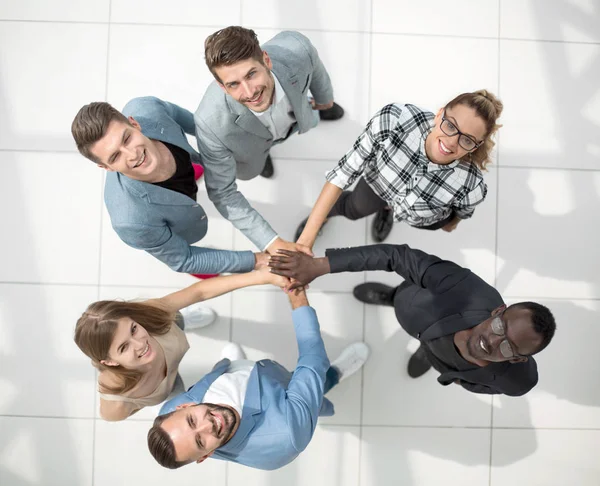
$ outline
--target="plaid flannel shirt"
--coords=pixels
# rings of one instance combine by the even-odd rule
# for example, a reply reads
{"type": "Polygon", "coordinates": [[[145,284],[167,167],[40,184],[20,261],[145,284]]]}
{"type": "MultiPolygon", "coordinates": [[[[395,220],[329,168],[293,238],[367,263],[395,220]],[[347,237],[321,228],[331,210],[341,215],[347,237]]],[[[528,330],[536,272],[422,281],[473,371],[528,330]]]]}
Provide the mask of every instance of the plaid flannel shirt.
{"type": "Polygon", "coordinates": [[[475,206],[485,199],[488,190],[481,172],[474,164],[458,160],[446,165],[435,164],[427,158],[425,150],[425,139],[434,126],[434,114],[409,104],[389,104],[374,115],[351,149],[326,176],[327,181],[345,190],[361,175],[373,191],[393,208],[395,219],[416,226],[428,226],[449,217],[452,213],[462,219],[471,218],[475,206]]]}

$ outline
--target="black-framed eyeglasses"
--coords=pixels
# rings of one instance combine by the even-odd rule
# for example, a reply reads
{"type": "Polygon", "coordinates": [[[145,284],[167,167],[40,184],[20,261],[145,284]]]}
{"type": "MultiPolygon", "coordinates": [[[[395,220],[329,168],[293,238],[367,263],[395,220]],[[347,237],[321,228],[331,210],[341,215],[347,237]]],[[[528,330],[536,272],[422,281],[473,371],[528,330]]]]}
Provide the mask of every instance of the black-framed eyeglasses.
{"type": "Polygon", "coordinates": [[[470,152],[478,148],[484,141],[478,142],[473,138],[469,135],[462,133],[456,126],[453,122],[445,118],[445,108],[444,110],[440,127],[441,131],[446,135],[451,137],[458,135],[458,144],[465,150],[470,152]]]}
{"type": "MultiPolygon", "coordinates": [[[[491,327],[492,331],[495,335],[502,336],[506,336],[506,326],[502,318],[504,311],[501,312],[501,313],[493,318],[491,322],[491,327]]],[[[521,357],[522,356],[515,352],[514,351],[508,339],[504,339],[500,344],[499,349],[502,356],[509,359],[521,357]]]]}

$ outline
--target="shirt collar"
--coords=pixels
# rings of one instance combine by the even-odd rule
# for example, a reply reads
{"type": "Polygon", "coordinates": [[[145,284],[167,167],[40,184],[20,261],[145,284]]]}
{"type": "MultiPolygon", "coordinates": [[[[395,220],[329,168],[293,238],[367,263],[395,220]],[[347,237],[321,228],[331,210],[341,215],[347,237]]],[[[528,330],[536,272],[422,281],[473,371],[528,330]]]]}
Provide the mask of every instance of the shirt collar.
{"type": "Polygon", "coordinates": [[[425,162],[427,165],[427,172],[432,172],[440,170],[449,170],[454,168],[460,164],[460,160],[455,160],[449,164],[444,165],[435,163],[430,160],[427,156],[425,148],[425,141],[427,137],[431,132],[434,127],[434,119],[429,120],[429,128],[423,132],[421,138],[419,147],[422,155],[422,162],[425,162]]]}
{"type": "Polygon", "coordinates": [[[266,113],[270,112],[272,108],[284,99],[286,95],[278,79],[273,71],[270,72],[273,77],[274,81],[274,92],[273,101],[271,105],[270,105],[268,109],[262,112],[257,112],[250,110],[254,115],[258,117],[262,116],[266,113]]]}

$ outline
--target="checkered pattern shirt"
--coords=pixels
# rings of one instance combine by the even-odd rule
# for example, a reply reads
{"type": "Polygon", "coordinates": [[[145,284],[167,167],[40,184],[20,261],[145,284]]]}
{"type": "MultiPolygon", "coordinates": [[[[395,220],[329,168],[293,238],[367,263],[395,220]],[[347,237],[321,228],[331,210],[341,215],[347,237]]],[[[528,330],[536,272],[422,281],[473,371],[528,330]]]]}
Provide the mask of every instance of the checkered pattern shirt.
{"type": "Polygon", "coordinates": [[[428,226],[445,219],[453,213],[461,219],[466,219],[472,216],[475,206],[485,199],[488,190],[481,172],[474,164],[458,160],[446,165],[435,164],[427,158],[425,150],[425,139],[434,126],[434,114],[409,104],[389,104],[381,109],[369,122],[350,150],[326,176],[329,182],[345,190],[361,175],[373,191],[393,208],[395,219],[416,226],[428,226]]]}

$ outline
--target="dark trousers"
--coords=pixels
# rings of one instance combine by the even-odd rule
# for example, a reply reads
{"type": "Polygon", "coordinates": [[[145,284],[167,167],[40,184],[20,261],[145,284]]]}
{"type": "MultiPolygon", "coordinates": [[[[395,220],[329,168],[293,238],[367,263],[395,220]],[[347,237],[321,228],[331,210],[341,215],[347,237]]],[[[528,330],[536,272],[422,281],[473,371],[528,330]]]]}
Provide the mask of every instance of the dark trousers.
{"type": "Polygon", "coordinates": [[[327,217],[340,216],[344,216],[348,219],[353,220],[357,220],[369,215],[373,214],[384,208],[389,204],[382,199],[371,189],[362,177],[353,191],[343,191],[327,217]]]}
{"type": "MultiPolygon", "coordinates": [[[[362,177],[353,191],[344,191],[341,195],[328,215],[328,217],[339,216],[343,216],[351,220],[357,220],[369,215],[373,214],[388,206],[388,203],[379,197],[370,187],[362,177]]],[[[453,211],[448,217],[429,226],[413,226],[421,229],[432,230],[440,229],[454,219],[453,211]]]]}

